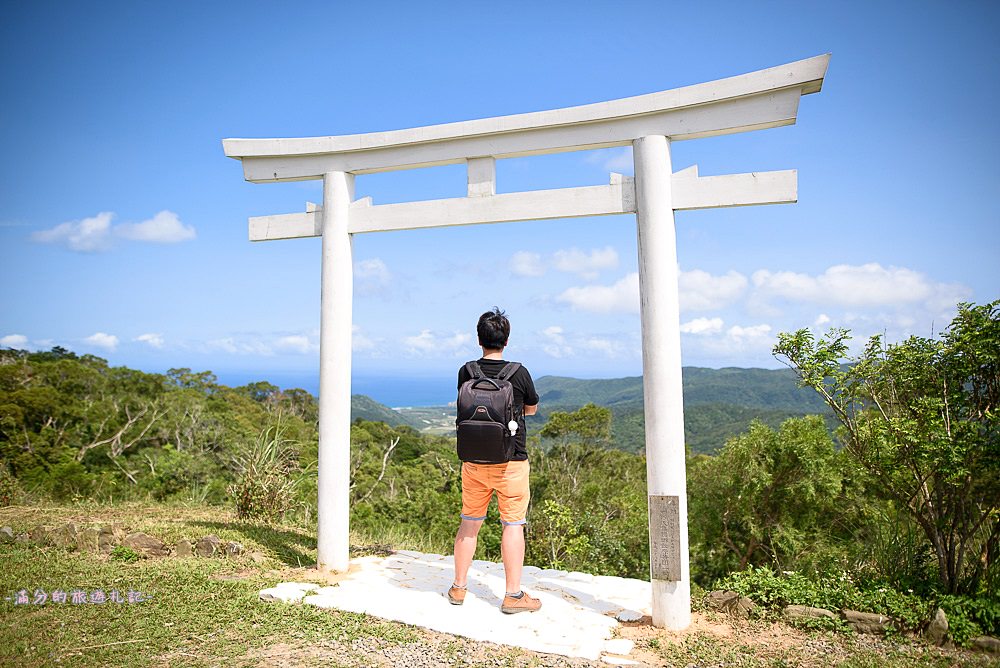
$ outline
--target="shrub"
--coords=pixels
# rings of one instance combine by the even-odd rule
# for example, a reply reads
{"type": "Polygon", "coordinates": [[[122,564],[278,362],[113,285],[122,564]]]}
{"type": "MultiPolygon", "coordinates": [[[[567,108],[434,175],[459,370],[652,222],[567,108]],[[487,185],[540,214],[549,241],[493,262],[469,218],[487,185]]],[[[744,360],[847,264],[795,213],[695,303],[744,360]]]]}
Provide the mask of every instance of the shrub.
{"type": "Polygon", "coordinates": [[[12,476],[5,466],[0,467],[0,507],[4,507],[16,505],[20,502],[23,496],[23,492],[20,487],[16,478],[12,476]]]}
{"type": "Polygon", "coordinates": [[[235,499],[237,517],[242,520],[280,520],[293,505],[294,492],[299,480],[294,474],[298,472],[297,454],[292,441],[284,438],[284,432],[280,424],[263,429],[246,453],[237,458],[237,463],[242,473],[240,480],[226,490],[235,499]]]}

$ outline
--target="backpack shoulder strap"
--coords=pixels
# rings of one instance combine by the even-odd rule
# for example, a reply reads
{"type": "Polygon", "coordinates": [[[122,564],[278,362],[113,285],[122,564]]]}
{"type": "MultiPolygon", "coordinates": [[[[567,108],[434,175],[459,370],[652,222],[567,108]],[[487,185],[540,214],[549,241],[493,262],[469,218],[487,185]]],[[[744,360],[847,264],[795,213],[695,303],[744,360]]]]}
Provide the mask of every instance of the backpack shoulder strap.
{"type": "Polygon", "coordinates": [[[497,380],[507,380],[514,375],[521,366],[520,362],[508,362],[501,370],[497,376],[497,380]]]}
{"type": "Polygon", "coordinates": [[[470,361],[466,363],[465,367],[467,371],[473,379],[476,379],[484,377],[484,375],[480,367],[476,361],[470,361]]]}

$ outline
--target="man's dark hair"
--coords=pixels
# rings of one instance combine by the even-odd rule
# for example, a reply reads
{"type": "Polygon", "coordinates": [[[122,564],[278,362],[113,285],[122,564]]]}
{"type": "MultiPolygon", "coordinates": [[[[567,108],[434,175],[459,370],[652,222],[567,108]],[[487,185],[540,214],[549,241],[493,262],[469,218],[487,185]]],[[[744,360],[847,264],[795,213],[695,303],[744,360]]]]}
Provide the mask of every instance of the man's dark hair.
{"type": "Polygon", "coordinates": [[[510,330],[510,323],[504,313],[497,306],[494,309],[483,313],[478,322],[477,329],[479,344],[486,349],[497,350],[504,348],[507,344],[510,330]]]}

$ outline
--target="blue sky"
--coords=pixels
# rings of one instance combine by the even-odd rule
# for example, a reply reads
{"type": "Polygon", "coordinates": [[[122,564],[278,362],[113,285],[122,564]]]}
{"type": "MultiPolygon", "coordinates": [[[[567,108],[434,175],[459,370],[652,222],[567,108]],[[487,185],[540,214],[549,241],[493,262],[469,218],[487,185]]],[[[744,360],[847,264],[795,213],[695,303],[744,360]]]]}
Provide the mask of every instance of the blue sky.
{"type": "MultiPolygon", "coordinates": [[[[37,350],[57,345],[151,372],[179,366],[273,379],[318,371],[320,239],[250,243],[246,217],[301,211],[306,201],[321,201],[320,182],[256,185],[244,182],[239,162],[224,157],[221,138],[317,136],[378,131],[585,104],[714,80],[829,52],[833,56],[822,93],[803,97],[796,126],[674,144],[674,169],[698,164],[702,175],[782,169],[799,169],[798,204],[678,213],[684,364],[700,366],[780,366],[770,353],[776,333],[804,327],[848,326],[860,337],[883,332],[891,339],[941,331],[961,299],[980,303],[1000,297],[1000,125],[995,118],[1000,96],[1000,5],[994,2],[908,2],[337,3],[4,3],[0,9],[0,134],[6,158],[0,162],[0,345],[37,350]]],[[[497,304],[514,322],[508,357],[522,359],[536,375],[611,377],[641,373],[634,217],[623,216],[361,235],[355,236],[354,371],[358,377],[399,372],[451,381],[458,364],[477,355],[474,326],[479,313],[497,304]]],[[[631,155],[623,148],[498,162],[498,192],[607,183],[611,170],[631,174],[631,155]]],[[[465,169],[456,166],[357,177],[357,194],[383,203],[465,195],[465,169]]]]}

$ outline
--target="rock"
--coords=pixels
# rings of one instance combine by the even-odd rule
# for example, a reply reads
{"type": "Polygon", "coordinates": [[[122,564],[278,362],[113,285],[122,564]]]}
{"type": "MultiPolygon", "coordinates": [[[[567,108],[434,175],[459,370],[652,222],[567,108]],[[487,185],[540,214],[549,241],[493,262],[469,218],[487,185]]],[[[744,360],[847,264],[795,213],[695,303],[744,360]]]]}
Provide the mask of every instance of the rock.
{"type": "Polygon", "coordinates": [[[980,651],[995,654],[1000,654],[1000,639],[989,636],[979,636],[971,640],[971,643],[974,648],[980,651]]]}
{"type": "Polygon", "coordinates": [[[110,526],[105,526],[100,528],[98,534],[98,548],[101,553],[110,553],[118,542],[114,529],[110,526]]]}
{"type": "Polygon", "coordinates": [[[225,553],[228,555],[237,556],[243,553],[244,549],[241,543],[233,541],[228,541],[225,546],[225,553]]]}
{"type": "Polygon", "coordinates": [[[74,522],[67,522],[67,523],[54,529],[49,535],[49,539],[55,546],[70,549],[76,548],[78,529],[74,522]]]}
{"type": "Polygon", "coordinates": [[[265,554],[259,551],[255,551],[250,554],[250,558],[257,564],[263,564],[267,562],[268,558],[265,554]]]}
{"type": "Polygon", "coordinates": [[[176,544],[174,552],[174,556],[179,557],[189,557],[194,556],[194,550],[190,541],[183,539],[176,544]]]}
{"type": "Polygon", "coordinates": [[[620,622],[640,622],[644,616],[642,612],[625,609],[627,610],[622,610],[615,614],[615,618],[620,622]]]}
{"type": "Polygon", "coordinates": [[[944,611],[939,607],[924,632],[924,638],[930,643],[936,646],[941,646],[946,639],[949,628],[947,617],[944,611]]]}
{"type": "Polygon", "coordinates": [[[15,541],[16,543],[20,543],[22,544],[30,542],[30,538],[28,533],[21,533],[16,536],[15,541]]]}
{"type": "Polygon", "coordinates": [[[42,525],[38,525],[29,531],[30,540],[38,545],[47,545],[51,544],[50,533],[52,531],[52,527],[42,525]]]}
{"type": "Polygon", "coordinates": [[[858,633],[875,634],[884,634],[892,623],[891,618],[883,615],[856,611],[844,609],[840,611],[842,617],[854,631],[858,633]]]}
{"type": "Polygon", "coordinates": [[[77,536],[77,549],[81,552],[93,552],[95,553],[99,551],[99,546],[100,528],[89,527],[79,532],[77,536]]]}
{"type": "Polygon", "coordinates": [[[205,536],[198,541],[195,548],[197,555],[204,557],[211,557],[220,551],[220,540],[215,534],[205,536]]]}
{"type": "Polygon", "coordinates": [[[801,605],[789,605],[784,608],[783,613],[786,618],[791,621],[802,621],[814,619],[837,619],[837,615],[830,610],[801,605]]]}
{"type": "Polygon", "coordinates": [[[262,590],[259,594],[260,600],[269,602],[284,601],[282,602],[295,603],[301,601],[305,594],[317,590],[319,585],[311,583],[289,582],[282,582],[272,588],[262,590]]]}
{"type": "Polygon", "coordinates": [[[136,532],[126,536],[122,544],[148,556],[168,556],[169,550],[165,543],[159,539],[148,535],[143,532],[136,532]]]}
{"type": "Polygon", "coordinates": [[[5,526],[0,529],[0,544],[8,544],[16,542],[14,536],[11,526],[5,526]]]}
{"type": "Polygon", "coordinates": [[[753,601],[746,597],[741,596],[737,592],[716,590],[708,594],[705,600],[707,605],[712,608],[740,618],[748,618],[753,612],[757,610],[757,606],[753,601]]]}

